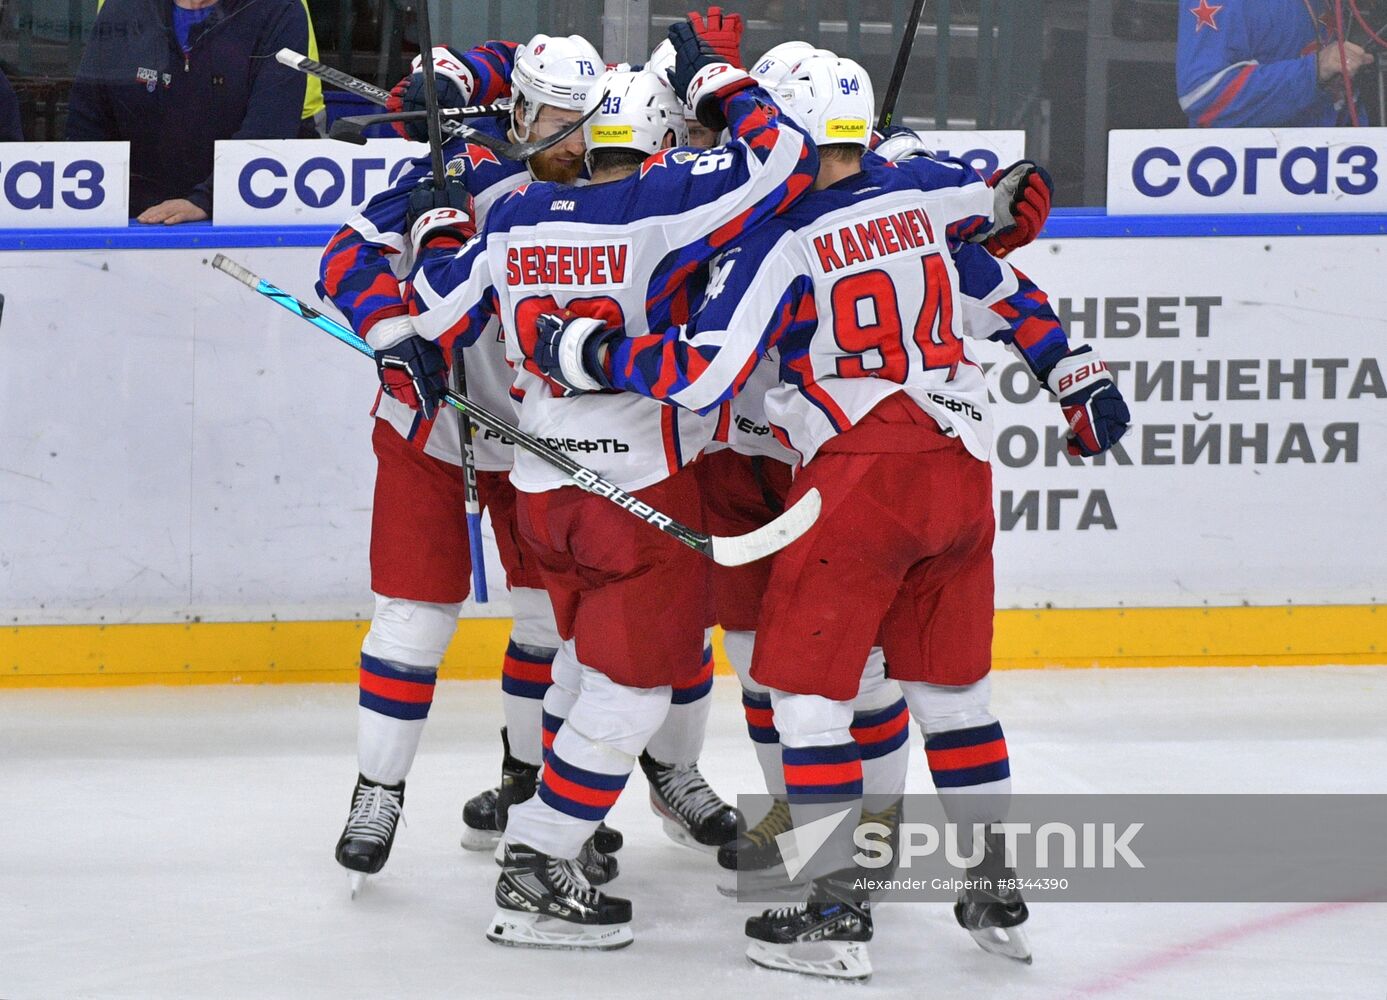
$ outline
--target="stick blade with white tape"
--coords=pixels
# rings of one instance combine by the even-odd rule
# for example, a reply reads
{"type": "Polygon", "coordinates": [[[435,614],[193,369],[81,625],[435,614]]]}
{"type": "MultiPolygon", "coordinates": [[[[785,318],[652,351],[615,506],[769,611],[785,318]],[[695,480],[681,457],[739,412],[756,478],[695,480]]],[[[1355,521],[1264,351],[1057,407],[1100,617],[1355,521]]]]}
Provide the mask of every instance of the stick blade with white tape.
{"type": "Polygon", "coordinates": [[[737,536],[711,536],[712,558],[723,566],[739,566],[764,558],[780,550],[803,535],[815,522],[821,510],[821,498],[817,489],[811,488],[792,506],[771,522],[751,532],[737,536]]]}

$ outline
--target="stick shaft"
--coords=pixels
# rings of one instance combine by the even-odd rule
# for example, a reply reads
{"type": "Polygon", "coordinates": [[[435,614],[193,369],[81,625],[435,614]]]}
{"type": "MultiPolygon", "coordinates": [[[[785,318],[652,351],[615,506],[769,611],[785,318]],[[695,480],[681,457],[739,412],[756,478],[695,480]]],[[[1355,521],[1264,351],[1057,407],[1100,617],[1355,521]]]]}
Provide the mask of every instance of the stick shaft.
{"type": "Polygon", "coordinates": [[[892,124],[894,117],[894,110],[908,65],[925,0],[915,0],[900,44],[884,98],[877,126],[879,131],[885,130],[892,124]]]}
{"type": "MultiPolygon", "coordinates": [[[[639,519],[709,557],[713,557],[713,541],[711,537],[665,515],[543,441],[521,430],[461,393],[450,389],[445,392],[445,401],[484,428],[510,439],[516,444],[562,471],[580,488],[605,498],[639,519]]],[[[364,340],[348,328],[220,254],[211,261],[213,267],[226,273],[277,304],[303,318],[359,352],[374,357],[374,351],[364,340]]]]}

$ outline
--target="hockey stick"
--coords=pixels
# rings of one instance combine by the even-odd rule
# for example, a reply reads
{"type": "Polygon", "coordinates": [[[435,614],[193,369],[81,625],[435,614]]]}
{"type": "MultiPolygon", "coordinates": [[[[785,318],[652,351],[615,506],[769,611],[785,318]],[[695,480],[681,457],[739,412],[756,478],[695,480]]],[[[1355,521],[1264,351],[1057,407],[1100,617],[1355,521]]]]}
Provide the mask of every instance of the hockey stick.
{"type": "MultiPolygon", "coordinates": [[[[700,532],[665,515],[538,438],[524,432],[468,398],[450,389],[445,394],[446,402],[488,430],[501,435],[565,473],[575,486],[612,502],[645,523],[665,533],[723,566],[738,566],[764,558],[780,550],[805,533],[817,519],[822,504],[818,491],[812,488],[791,507],[768,524],[739,536],[718,536],[700,532]]],[[[210,264],[225,273],[367,356],[375,356],[368,344],[347,327],[311,307],[218,253],[210,264]]]]}
{"type": "Polygon", "coordinates": [[[924,5],[925,0],[914,0],[914,2],[889,80],[877,126],[877,131],[883,131],[892,125],[894,118],[894,110],[907,68],[924,5]]]}
{"type": "MultiPolygon", "coordinates": [[[[363,146],[367,141],[364,130],[373,126],[401,121],[417,121],[427,117],[427,111],[411,111],[368,115],[348,116],[334,120],[327,137],[363,146]]],[[[493,104],[440,109],[440,117],[445,120],[472,117],[497,117],[509,114],[511,110],[510,101],[493,104]]]]}
{"type": "MultiPolygon", "coordinates": [[[[439,195],[445,191],[447,183],[436,76],[432,55],[433,49],[427,0],[415,0],[417,39],[421,54],[420,60],[424,85],[425,113],[434,191],[439,195]]],[[[465,484],[464,507],[468,531],[474,598],[481,604],[488,600],[481,536],[481,512],[478,494],[474,449],[470,421],[463,411],[457,410],[455,415],[459,437],[465,484]]],[[[467,391],[464,357],[461,344],[454,344],[450,368],[453,387],[461,397],[466,397],[467,391]]]]}
{"type": "MultiPolygon", "coordinates": [[[[601,106],[600,100],[586,115],[550,136],[530,142],[514,143],[489,135],[460,122],[444,122],[441,129],[452,137],[485,147],[506,158],[521,161],[562,141],[586,122],[601,106]]],[[[356,94],[382,107],[387,105],[390,92],[302,55],[288,48],[282,48],[276,54],[277,61],[286,66],[316,77],[339,88],[356,94]]]]}

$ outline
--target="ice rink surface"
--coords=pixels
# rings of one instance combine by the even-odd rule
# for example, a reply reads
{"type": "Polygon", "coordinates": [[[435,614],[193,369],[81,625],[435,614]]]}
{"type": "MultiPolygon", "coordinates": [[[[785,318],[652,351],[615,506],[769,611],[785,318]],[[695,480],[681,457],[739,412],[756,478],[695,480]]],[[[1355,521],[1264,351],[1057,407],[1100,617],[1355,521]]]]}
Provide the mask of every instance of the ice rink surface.
{"type": "MultiPolygon", "coordinates": [[[[889,997],[1023,1000],[1070,997],[1127,999],[1387,998],[1387,904],[1259,905],[1058,904],[1033,906],[1029,929],[1036,960],[1030,968],[985,954],[956,926],[947,903],[880,907],[871,951],[876,973],[866,986],[833,984],[752,968],[744,958],[743,919],[759,908],[726,900],[712,888],[713,860],[665,840],[637,773],[611,819],[627,835],[614,892],[634,899],[634,946],[602,955],[499,948],[484,939],[496,869],[490,857],[458,848],[461,804],[499,775],[499,686],[489,682],[440,683],[390,865],[354,903],[332,855],[354,781],[355,688],[343,685],[7,691],[0,698],[0,998],[325,998],[724,998],[889,997]]],[[[1005,672],[995,678],[994,705],[1006,728],[1017,792],[1387,792],[1387,668],[1338,668],[1005,672]]],[[[732,677],[717,678],[703,771],[723,795],[762,790],[732,677]]],[[[931,788],[915,732],[910,790],[931,788]]]]}

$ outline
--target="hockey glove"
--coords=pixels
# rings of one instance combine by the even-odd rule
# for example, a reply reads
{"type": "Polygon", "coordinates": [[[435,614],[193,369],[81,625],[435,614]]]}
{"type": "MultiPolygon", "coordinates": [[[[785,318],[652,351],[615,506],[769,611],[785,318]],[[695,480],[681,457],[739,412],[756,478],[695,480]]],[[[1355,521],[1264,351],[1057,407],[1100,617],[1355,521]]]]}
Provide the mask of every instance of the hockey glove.
{"type": "MultiPolygon", "coordinates": [[[[433,59],[439,104],[440,108],[464,107],[470,104],[474,87],[472,73],[459,53],[445,46],[434,46],[433,59]]],[[[422,56],[415,56],[411,74],[400,81],[391,91],[386,106],[387,112],[426,111],[424,76],[422,72],[422,56]]],[[[429,142],[427,119],[391,122],[393,128],[403,137],[419,142],[429,142]]]]}
{"type": "Polygon", "coordinates": [[[722,106],[725,100],[739,91],[756,85],[754,79],[743,70],[737,68],[716,52],[712,46],[700,33],[691,20],[672,23],[667,32],[676,53],[675,66],[666,73],[676,94],[684,98],[686,106],[693,109],[698,120],[707,127],[721,131],[729,124],[722,106]]]}
{"type": "Polygon", "coordinates": [[[893,125],[888,127],[883,131],[873,131],[873,152],[890,162],[898,162],[921,156],[931,156],[917,132],[905,126],[893,125]]]}
{"type": "Polygon", "coordinates": [[[1038,236],[1049,216],[1054,184],[1045,169],[1029,161],[1019,161],[1004,169],[997,171],[987,182],[994,190],[994,218],[999,224],[988,233],[977,238],[994,257],[1003,258],[1014,250],[1031,242],[1038,236]]]}
{"type": "Polygon", "coordinates": [[[1070,455],[1093,456],[1105,451],[1122,437],[1130,424],[1130,412],[1120,392],[1111,378],[1104,362],[1086,345],[1071,351],[1050,368],[1044,379],[1047,388],[1058,399],[1070,431],[1067,446],[1070,455]]]}
{"type": "Polygon", "coordinates": [[[535,366],[546,376],[572,391],[581,392],[599,391],[612,388],[603,364],[606,348],[623,334],[619,331],[611,329],[600,320],[576,315],[566,309],[559,313],[543,313],[535,318],[536,336],[533,359],[535,366]]]}
{"type": "Polygon", "coordinates": [[[744,26],[743,17],[737,13],[724,14],[719,6],[710,6],[705,15],[695,11],[688,14],[688,20],[698,34],[704,39],[714,52],[736,68],[743,68],[740,49],[744,26]]]}
{"type": "Polygon", "coordinates": [[[436,188],[431,177],[420,181],[410,193],[406,216],[410,241],[416,259],[421,251],[428,246],[449,246],[455,248],[470,240],[477,232],[472,212],[473,199],[460,178],[447,177],[442,190],[436,188]]]}
{"type": "Polygon", "coordinates": [[[425,419],[433,419],[447,387],[446,366],[442,352],[437,344],[418,335],[409,317],[402,316],[384,320],[372,327],[366,338],[374,349],[380,381],[385,393],[414,409],[421,411],[425,419]]]}

